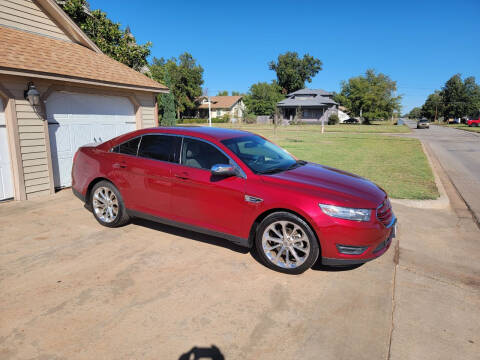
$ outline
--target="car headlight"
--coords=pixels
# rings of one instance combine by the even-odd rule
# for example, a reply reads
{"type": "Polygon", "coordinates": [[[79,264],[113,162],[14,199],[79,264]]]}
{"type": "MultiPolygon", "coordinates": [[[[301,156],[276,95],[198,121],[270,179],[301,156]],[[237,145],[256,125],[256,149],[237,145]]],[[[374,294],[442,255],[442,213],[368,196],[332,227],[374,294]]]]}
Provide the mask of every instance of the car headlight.
{"type": "Polygon", "coordinates": [[[319,204],[320,207],[325,214],[333,217],[350,220],[357,221],[369,221],[371,214],[371,209],[350,208],[323,204],[319,204]]]}

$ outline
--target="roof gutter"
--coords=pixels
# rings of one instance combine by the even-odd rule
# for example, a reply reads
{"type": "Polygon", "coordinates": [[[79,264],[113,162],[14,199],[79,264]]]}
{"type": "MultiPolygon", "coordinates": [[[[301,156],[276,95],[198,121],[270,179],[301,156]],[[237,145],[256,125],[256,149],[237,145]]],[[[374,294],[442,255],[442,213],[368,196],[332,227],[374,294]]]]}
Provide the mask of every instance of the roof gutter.
{"type": "Polygon", "coordinates": [[[60,75],[51,73],[35,72],[24,70],[21,71],[9,68],[4,67],[0,67],[0,74],[19,76],[53,80],[64,81],[85,84],[110,87],[124,89],[148,92],[159,93],[169,93],[169,88],[160,88],[140,86],[135,85],[118,83],[74,77],[66,75],[60,75]]]}

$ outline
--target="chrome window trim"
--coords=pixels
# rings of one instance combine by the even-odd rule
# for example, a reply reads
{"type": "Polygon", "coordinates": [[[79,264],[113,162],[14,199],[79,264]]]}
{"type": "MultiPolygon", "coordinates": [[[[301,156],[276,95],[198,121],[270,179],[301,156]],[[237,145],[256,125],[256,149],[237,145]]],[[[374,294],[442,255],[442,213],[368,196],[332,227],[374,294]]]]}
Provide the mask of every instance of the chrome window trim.
{"type": "MultiPolygon", "coordinates": [[[[140,137],[140,140],[137,149],[136,155],[120,153],[117,153],[126,156],[129,156],[138,158],[161,162],[171,164],[180,164],[180,159],[181,153],[179,154],[179,160],[177,161],[174,162],[150,158],[149,157],[139,156],[138,154],[142,140],[143,136],[149,135],[164,136],[169,136],[182,137],[182,135],[175,134],[161,133],[147,133],[145,134],[139,135],[131,138],[128,140],[114,146],[109,150],[109,152],[116,153],[112,150],[116,147],[126,143],[139,137],[140,137]]],[[[182,138],[182,142],[183,144],[183,140],[182,138]]],[[[181,147],[180,150],[181,151],[181,147]]]]}
{"type": "Polygon", "coordinates": [[[248,179],[246,174],[236,161],[231,158],[225,151],[215,144],[207,140],[198,137],[187,135],[178,134],[162,133],[146,133],[131,138],[123,142],[112,147],[108,152],[117,153],[112,150],[116,147],[126,143],[139,137],[141,138],[137,147],[137,151],[136,155],[129,154],[125,154],[118,152],[117,154],[151,160],[171,164],[175,164],[187,167],[188,168],[197,169],[211,172],[209,169],[198,168],[189,166],[182,164],[182,157],[184,142],[184,138],[188,138],[204,142],[214,147],[218,150],[231,161],[233,165],[239,172],[239,178],[248,179]],[[180,146],[179,157],[176,162],[167,161],[140,156],[138,154],[142,140],[142,137],[148,135],[181,137],[181,142],[180,146]]]}

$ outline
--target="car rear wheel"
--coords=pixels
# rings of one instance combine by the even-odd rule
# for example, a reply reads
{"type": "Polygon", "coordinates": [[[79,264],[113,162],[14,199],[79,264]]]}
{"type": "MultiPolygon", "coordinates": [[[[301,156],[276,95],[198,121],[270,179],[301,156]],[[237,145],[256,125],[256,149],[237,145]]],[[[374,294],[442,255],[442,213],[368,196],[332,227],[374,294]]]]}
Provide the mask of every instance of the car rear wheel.
{"type": "Polygon", "coordinates": [[[319,255],[319,245],[315,235],[308,224],[302,219],[292,213],[284,212],[277,212],[266,217],[257,228],[255,245],[258,254],[263,263],[268,267],[277,271],[290,274],[301,274],[312,266],[316,261],[319,255]]]}
{"type": "Polygon", "coordinates": [[[90,202],[94,216],[99,223],[107,227],[117,227],[125,225],[129,221],[129,217],[127,213],[120,193],[116,187],[111,183],[107,181],[101,181],[95,184],[91,192],[90,202]]]}

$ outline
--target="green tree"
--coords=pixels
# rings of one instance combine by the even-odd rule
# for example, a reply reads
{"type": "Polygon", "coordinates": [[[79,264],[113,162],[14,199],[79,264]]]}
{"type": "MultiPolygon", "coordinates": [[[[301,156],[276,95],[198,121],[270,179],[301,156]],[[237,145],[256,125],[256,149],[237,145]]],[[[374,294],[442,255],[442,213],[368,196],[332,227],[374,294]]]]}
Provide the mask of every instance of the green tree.
{"type": "Polygon", "coordinates": [[[409,119],[417,119],[421,118],[422,114],[422,109],[419,107],[414,107],[407,115],[409,119]]]}
{"type": "MultiPolygon", "coordinates": [[[[151,77],[155,80],[164,83],[167,72],[169,76],[171,84],[169,88],[175,99],[175,106],[178,120],[183,113],[192,113],[196,107],[195,99],[202,95],[203,73],[203,69],[189,53],[185,52],[177,58],[173,57],[167,60],[163,58],[158,59],[154,58],[150,68],[151,77]]],[[[159,113],[164,112],[163,108],[159,107],[159,113]]]]}
{"type": "Polygon", "coordinates": [[[240,93],[242,92],[236,91],[232,91],[231,94],[233,96],[241,96],[245,94],[240,93]]]}
{"type": "Polygon", "coordinates": [[[306,54],[300,59],[297,52],[287,52],[284,54],[280,54],[277,59],[277,61],[271,61],[269,64],[269,69],[275,71],[277,76],[277,80],[284,94],[290,93],[305,87],[305,81],[311,82],[313,77],[320,71],[322,70],[322,61],[307,54],[306,54]]]}
{"type": "Polygon", "coordinates": [[[270,84],[266,82],[260,82],[252,85],[244,99],[245,104],[248,112],[257,115],[273,115],[275,111],[277,102],[283,99],[284,97],[281,92],[281,88],[276,81],[272,81],[270,84]]]}
{"type": "Polygon", "coordinates": [[[87,0],[67,0],[59,3],[62,8],[69,16],[95,44],[99,47],[102,52],[116,60],[138,71],[145,67],[148,64],[146,59],[150,54],[150,49],[152,45],[150,42],[142,45],[137,44],[128,27],[123,32],[120,28],[120,24],[114,22],[108,18],[106,14],[100,10],[90,10],[87,0]]]}
{"type": "Polygon", "coordinates": [[[445,118],[459,118],[466,115],[466,105],[467,93],[464,82],[462,80],[460,74],[455,74],[446,82],[441,91],[441,95],[445,106],[444,110],[444,114],[445,118]]]}
{"type": "Polygon", "coordinates": [[[480,86],[476,82],[474,76],[465,78],[464,83],[466,95],[465,115],[469,117],[473,117],[477,118],[480,114],[480,86]]]}
{"type": "Polygon", "coordinates": [[[228,91],[226,90],[221,90],[223,91],[218,91],[217,96],[228,96],[228,91]]]}
{"type": "Polygon", "coordinates": [[[438,120],[439,116],[444,113],[444,104],[443,99],[440,93],[437,89],[433,94],[430,94],[425,102],[421,108],[421,116],[426,117],[427,119],[435,121],[438,120]]]}
{"type": "MultiPolygon", "coordinates": [[[[175,104],[174,97],[171,91],[168,93],[159,95],[159,105],[161,104],[163,111],[161,122],[161,126],[176,126],[175,109],[175,104]]],[[[167,71],[164,78],[164,82],[167,87],[171,86],[170,76],[167,71]]]]}
{"type": "Polygon", "coordinates": [[[347,81],[342,81],[341,85],[342,89],[339,94],[335,94],[334,98],[337,102],[346,107],[349,113],[353,116],[362,116],[366,124],[375,119],[379,120],[381,119],[385,120],[391,117],[396,112],[400,111],[400,104],[401,96],[394,96],[397,89],[396,82],[391,80],[388,76],[381,73],[377,74],[374,70],[370,69],[363,75],[351,78],[347,81]]]}

